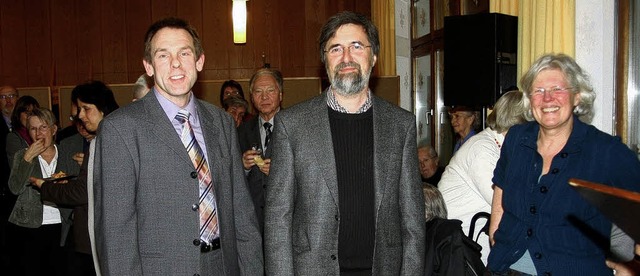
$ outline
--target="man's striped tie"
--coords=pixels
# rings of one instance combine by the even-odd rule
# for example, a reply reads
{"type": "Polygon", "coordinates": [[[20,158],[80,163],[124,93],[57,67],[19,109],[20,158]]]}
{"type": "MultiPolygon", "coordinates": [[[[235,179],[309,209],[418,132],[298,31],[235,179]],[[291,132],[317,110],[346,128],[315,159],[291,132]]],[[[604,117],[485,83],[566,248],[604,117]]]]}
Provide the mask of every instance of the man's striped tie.
{"type": "Polygon", "coordinates": [[[184,110],[180,110],[175,118],[183,124],[181,139],[191,159],[198,174],[200,195],[199,200],[200,234],[201,240],[208,243],[219,236],[219,232],[216,203],[211,176],[208,163],[201,148],[196,139],[189,120],[190,115],[188,111],[184,110]]]}

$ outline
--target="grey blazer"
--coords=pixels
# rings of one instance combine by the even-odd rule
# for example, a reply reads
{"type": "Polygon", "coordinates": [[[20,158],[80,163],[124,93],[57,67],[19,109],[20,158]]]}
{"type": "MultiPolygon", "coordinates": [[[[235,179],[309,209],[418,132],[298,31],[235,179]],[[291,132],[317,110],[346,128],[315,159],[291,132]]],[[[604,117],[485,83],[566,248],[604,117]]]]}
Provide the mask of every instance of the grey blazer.
{"type": "MultiPolygon", "coordinates": [[[[276,114],[271,156],[272,164],[266,192],[265,223],[265,266],[268,275],[339,275],[338,251],[339,211],[337,176],[325,92],[321,95],[276,114]]],[[[412,114],[373,96],[374,153],[371,159],[374,164],[374,180],[376,216],[375,247],[373,255],[373,275],[423,275],[425,237],[424,204],[417,158],[415,119],[412,114]]]]}
{"type": "MultiPolygon", "coordinates": [[[[18,196],[13,209],[9,217],[8,221],[16,225],[27,228],[37,228],[42,225],[43,217],[43,206],[40,193],[37,188],[31,185],[29,181],[30,176],[41,178],[43,177],[39,165],[39,160],[35,157],[30,164],[23,159],[26,149],[20,149],[14,156],[12,169],[10,175],[8,185],[11,192],[18,196]]],[[[60,246],[64,246],[72,223],[71,217],[73,209],[68,207],[58,206],[62,222],[61,229],[60,246]]],[[[58,158],[55,172],[63,171],[69,175],[73,174],[70,171],[74,161],[63,158],[67,154],[58,146],[58,158]]]]}
{"type": "Polygon", "coordinates": [[[102,121],[98,133],[94,163],[95,232],[97,252],[102,275],[215,275],[214,272],[229,275],[263,275],[262,242],[244,175],[234,121],[225,111],[201,100],[197,100],[196,107],[207,148],[207,153],[217,200],[222,262],[214,262],[214,271],[200,271],[200,262],[210,262],[212,254],[202,254],[193,241],[199,239],[199,223],[198,212],[191,207],[198,202],[199,193],[198,180],[192,162],[180,139],[152,91],[143,98],[113,112],[102,121]]]}

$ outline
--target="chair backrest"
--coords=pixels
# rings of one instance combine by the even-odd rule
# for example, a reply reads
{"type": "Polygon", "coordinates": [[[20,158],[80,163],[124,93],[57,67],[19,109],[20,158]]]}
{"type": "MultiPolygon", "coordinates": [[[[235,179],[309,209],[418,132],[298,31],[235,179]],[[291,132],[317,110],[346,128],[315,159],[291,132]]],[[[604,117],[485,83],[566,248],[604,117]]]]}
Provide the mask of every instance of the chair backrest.
{"type": "Polygon", "coordinates": [[[487,236],[488,235],[490,216],[490,214],[486,212],[478,212],[473,216],[471,220],[470,225],[468,236],[471,239],[477,242],[480,234],[484,232],[487,236]],[[479,230],[477,235],[474,235],[477,222],[477,221],[482,218],[487,220],[486,221],[484,225],[479,230]]]}

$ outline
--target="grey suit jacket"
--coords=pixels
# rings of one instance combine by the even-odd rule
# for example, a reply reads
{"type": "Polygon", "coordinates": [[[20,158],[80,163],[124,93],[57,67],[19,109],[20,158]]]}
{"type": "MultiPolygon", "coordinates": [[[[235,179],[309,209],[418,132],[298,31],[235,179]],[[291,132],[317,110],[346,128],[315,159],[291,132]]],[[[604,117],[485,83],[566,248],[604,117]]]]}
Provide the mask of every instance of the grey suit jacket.
{"type": "MultiPolygon", "coordinates": [[[[13,209],[9,217],[8,221],[19,226],[29,228],[37,228],[41,226],[43,221],[43,205],[40,191],[29,183],[29,177],[43,178],[37,157],[30,163],[23,159],[26,149],[22,149],[15,153],[12,169],[9,180],[8,185],[12,193],[18,196],[13,209]]],[[[71,217],[73,210],[69,206],[59,205],[58,208],[61,218],[61,229],[60,246],[64,246],[72,223],[71,217]]],[[[58,146],[58,158],[55,172],[63,171],[71,176],[70,170],[75,162],[72,160],[61,158],[67,154],[58,146]]]]}
{"type": "MultiPolygon", "coordinates": [[[[265,215],[265,267],[268,275],[339,275],[338,250],[339,210],[337,177],[325,91],[322,95],[278,113],[275,118],[271,157],[272,165],[267,185],[265,215]]],[[[376,218],[375,247],[373,258],[373,275],[423,275],[425,237],[424,204],[417,158],[415,120],[413,115],[374,96],[373,107],[374,151],[371,161],[374,165],[374,179],[376,218]]]]}
{"type": "MultiPolygon", "coordinates": [[[[191,160],[180,139],[152,91],[143,98],[113,112],[102,121],[97,137],[94,164],[95,233],[98,258],[102,275],[211,275],[215,271],[200,271],[200,258],[211,258],[212,254],[202,254],[193,241],[199,239],[199,225],[198,210],[192,210],[192,205],[197,204],[199,195],[198,180],[191,160]]],[[[203,101],[197,100],[196,107],[206,143],[208,161],[211,169],[217,203],[220,232],[222,263],[215,263],[216,272],[228,275],[263,275],[262,242],[244,175],[234,122],[224,111],[203,101]]]]}

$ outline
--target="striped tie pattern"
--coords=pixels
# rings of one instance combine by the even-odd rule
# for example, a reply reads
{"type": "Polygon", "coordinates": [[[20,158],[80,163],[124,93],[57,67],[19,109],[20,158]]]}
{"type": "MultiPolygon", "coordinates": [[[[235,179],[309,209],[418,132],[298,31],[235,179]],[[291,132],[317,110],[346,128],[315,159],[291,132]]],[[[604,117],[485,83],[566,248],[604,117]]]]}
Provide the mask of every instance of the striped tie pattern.
{"type": "Polygon", "coordinates": [[[190,113],[185,110],[180,110],[176,116],[176,120],[183,124],[181,139],[191,159],[198,174],[199,186],[200,194],[199,199],[200,239],[208,243],[219,235],[217,212],[215,197],[213,190],[214,186],[212,182],[209,166],[204,154],[195,137],[193,130],[189,121],[190,113]]]}

